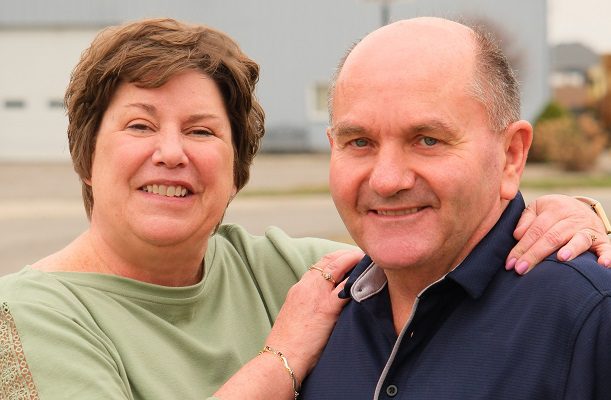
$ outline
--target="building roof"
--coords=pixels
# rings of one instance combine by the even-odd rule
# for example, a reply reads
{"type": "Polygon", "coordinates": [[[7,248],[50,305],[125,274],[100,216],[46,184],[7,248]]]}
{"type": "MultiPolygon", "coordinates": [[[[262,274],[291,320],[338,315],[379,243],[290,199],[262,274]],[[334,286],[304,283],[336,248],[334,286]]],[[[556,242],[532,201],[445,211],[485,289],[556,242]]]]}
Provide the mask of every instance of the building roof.
{"type": "Polygon", "coordinates": [[[582,43],[575,42],[573,43],[564,43],[556,45],[551,49],[551,66],[553,71],[575,71],[586,72],[592,67],[600,63],[600,56],[590,48],[582,43]]]}

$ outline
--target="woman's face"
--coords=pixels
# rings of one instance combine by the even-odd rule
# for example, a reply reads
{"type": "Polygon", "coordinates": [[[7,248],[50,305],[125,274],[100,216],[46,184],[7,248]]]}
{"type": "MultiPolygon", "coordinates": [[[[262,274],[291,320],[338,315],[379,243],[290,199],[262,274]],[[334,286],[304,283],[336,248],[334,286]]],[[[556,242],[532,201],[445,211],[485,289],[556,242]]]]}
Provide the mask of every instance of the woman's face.
{"type": "Polygon", "coordinates": [[[234,154],[232,144],[231,127],[219,89],[213,80],[198,71],[190,71],[175,76],[159,88],[142,88],[130,83],[120,84],[102,119],[97,139],[90,182],[94,199],[90,228],[120,246],[142,242],[159,246],[172,246],[184,243],[201,245],[221,220],[231,196],[235,194],[233,175],[234,154]]]}

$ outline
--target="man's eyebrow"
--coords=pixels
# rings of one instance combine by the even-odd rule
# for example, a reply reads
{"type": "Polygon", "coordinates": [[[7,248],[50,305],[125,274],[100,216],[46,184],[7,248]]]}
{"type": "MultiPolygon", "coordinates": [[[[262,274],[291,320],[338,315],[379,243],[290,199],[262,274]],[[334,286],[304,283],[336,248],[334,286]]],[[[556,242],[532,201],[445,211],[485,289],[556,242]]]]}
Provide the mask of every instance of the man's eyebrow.
{"type": "MultiPolygon", "coordinates": [[[[431,121],[418,122],[410,125],[402,129],[406,132],[417,134],[432,132],[443,132],[451,134],[457,132],[457,129],[451,125],[441,120],[429,120],[431,121]]],[[[331,127],[331,131],[334,136],[347,136],[358,135],[366,133],[367,129],[359,125],[345,124],[341,123],[331,127]]]]}
{"type": "Polygon", "coordinates": [[[411,126],[409,130],[416,133],[437,132],[455,133],[457,130],[456,128],[442,121],[438,120],[427,121],[422,123],[418,123],[411,126]]]}
{"type": "Polygon", "coordinates": [[[331,131],[334,136],[349,136],[362,134],[366,132],[366,129],[361,126],[349,124],[340,123],[331,127],[331,131]]]}

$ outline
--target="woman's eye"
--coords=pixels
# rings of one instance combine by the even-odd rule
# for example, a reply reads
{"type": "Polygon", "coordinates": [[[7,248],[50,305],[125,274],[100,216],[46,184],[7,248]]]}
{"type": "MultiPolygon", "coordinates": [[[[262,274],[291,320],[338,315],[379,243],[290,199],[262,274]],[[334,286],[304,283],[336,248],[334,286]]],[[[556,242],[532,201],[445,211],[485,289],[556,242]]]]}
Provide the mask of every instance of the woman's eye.
{"type": "Polygon", "coordinates": [[[424,137],[421,139],[423,144],[427,146],[433,146],[437,144],[438,142],[438,140],[434,138],[430,137],[424,137]]]}
{"type": "Polygon", "coordinates": [[[133,123],[135,124],[130,124],[128,127],[128,129],[140,131],[145,131],[149,129],[149,126],[145,124],[141,123],[133,123]]]}
{"type": "Polygon", "coordinates": [[[203,129],[193,129],[195,130],[188,131],[187,134],[189,135],[205,137],[208,136],[212,136],[213,134],[211,131],[203,129]]]}

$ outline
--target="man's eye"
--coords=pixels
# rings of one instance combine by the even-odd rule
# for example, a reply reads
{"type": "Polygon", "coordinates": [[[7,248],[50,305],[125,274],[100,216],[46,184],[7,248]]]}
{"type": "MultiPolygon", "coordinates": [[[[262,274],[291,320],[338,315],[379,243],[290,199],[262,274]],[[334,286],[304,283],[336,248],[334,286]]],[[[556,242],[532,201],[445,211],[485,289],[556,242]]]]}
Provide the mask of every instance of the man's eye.
{"type": "Polygon", "coordinates": [[[356,147],[364,147],[368,145],[369,143],[368,139],[360,138],[352,141],[352,144],[356,147]]]}
{"type": "Polygon", "coordinates": [[[423,137],[422,140],[423,144],[427,146],[433,146],[437,144],[438,142],[438,140],[434,138],[430,137],[423,137]]]}

